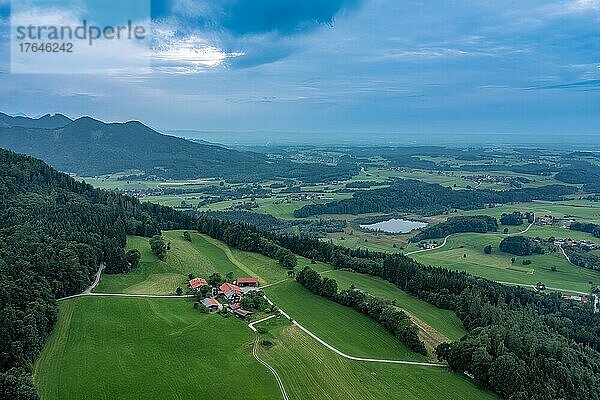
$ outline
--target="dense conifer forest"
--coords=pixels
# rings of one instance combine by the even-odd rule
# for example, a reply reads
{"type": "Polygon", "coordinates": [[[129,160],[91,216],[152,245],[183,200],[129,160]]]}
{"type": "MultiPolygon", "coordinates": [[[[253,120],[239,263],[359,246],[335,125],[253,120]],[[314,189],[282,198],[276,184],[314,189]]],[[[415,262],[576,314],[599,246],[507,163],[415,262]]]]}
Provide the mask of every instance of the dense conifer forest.
{"type": "Polygon", "coordinates": [[[505,191],[479,190],[455,190],[451,188],[415,180],[401,180],[386,188],[357,192],[353,198],[322,204],[307,205],[294,212],[294,216],[299,218],[322,214],[356,214],[376,212],[412,212],[424,215],[432,215],[441,214],[453,209],[470,210],[484,208],[488,205],[503,204],[514,202],[526,202],[534,200],[559,200],[564,196],[575,192],[577,188],[560,185],[551,185],[535,188],[514,189],[505,191]]]}
{"type": "Polygon", "coordinates": [[[124,251],[127,234],[149,236],[160,233],[161,229],[185,228],[191,226],[192,218],[166,207],[140,203],[136,199],[95,189],[53,169],[41,161],[0,149],[0,327],[0,399],[36,399],[37,395],[31,379],[31,368],[57,318],[56,299],[82,292],[89,285],[101,262],[105,263],[107,272],[125,272],[129,267],[124,251]]]}

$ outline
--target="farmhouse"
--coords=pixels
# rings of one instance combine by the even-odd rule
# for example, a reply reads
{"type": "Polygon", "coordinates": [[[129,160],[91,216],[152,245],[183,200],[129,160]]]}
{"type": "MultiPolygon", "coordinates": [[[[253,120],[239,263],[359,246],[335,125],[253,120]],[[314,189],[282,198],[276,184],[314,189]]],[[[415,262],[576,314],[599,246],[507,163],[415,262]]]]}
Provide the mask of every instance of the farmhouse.
{"type": "Polygon", "coordinates": [[[201,301],[201,302],[206,308],[209,312],[214,312],[219,311],[222,309],[222,305],[216,300],[213,298],[206,298],[201,301]]]}
{"type": "Polygon", "coordinates": [[[240,298],[243,292],[241,288],[239,286],[229,283],[223,283],[219,288],[218,294],[222,295],[229,301],[239,301],[240,298]]]}
{"type": "Polygon", "coordinates": [[[196,290],[200,287],[206,285],[208,285],[208,283],[205,279],[201,278],[196,278],[192,279],[188,282],[190,289],[195,290],[196,290]]]}

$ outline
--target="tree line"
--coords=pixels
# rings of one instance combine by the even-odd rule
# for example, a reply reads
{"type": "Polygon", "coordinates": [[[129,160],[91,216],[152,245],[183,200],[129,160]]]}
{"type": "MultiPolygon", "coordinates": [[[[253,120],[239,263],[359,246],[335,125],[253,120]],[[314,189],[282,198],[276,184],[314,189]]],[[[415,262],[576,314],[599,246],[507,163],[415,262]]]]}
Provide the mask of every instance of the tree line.
{"type": "Polygon", "coordinates": [[[428,227],[424,228],[411,239],[412,242],[417,242],[430,239],[438,238],[442,238],[455,233],[474,232],[479,233],[496,232],[498,229],[498,223],[495,217],[484,215],[479,215],[475,216],[464,216],[450,217],[447,221],[428,227]]]}
{"type": "Polygon", "coordinates": [[[321,204],[314,204],[306,205],[293,213],[295,217],[300,218],[323,214],[357,214],[377,212],[383,213],[396,212],[409,212],[424,215],[432,215],[441,214],[454,209],[470,210],[484,208],[488,205],[503,204],[514,202],[528,202],[534,200],[560,200],[563,196],[574,193],[577,189],[573,187],[561,185],[550,185],[537,188],[528,188],[499,191],[477,189],[473,190],[456,190],[436,184],[431,184],[416,180],[399,180],[387,188],[360,191],[356,192],[352,198],[321,204]]]}
{"type": "Polygon", "coordinates": [[[373,296],[363,291],[353,288],[346,289],[339,292],[336,279],[326,277],[322,278],[318,272],[307,266],[302,269],[296,276],[296,280],[308,289],[314,293],[328,298],[340,304],[351,307],[360,312],[370,317],[385,327],[389,332],[414,351],[427,356],[427,351],[423,342],[419,337],[419,329],[405,312],[395,307],[388,301],[378,297],[373,296]]]}

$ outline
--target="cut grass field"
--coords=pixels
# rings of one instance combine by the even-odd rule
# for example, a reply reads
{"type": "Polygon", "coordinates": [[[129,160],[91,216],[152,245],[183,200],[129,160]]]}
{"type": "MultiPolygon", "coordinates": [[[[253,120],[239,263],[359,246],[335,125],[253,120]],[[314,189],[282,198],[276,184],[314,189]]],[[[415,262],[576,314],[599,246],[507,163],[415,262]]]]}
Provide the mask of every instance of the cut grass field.
{"type": "Polygon", "coordinates": [[[337,349],[352,356],[386,359],[394,359],[416,361],[425,361],[426,357],[413,352],[389,333],[379,324],[370,318],[350,308],[336,303],[328,299],[315,295],[295,281],[290,280],[264,289],[264,291],[273,302],[306,328],[337,349]]]}
{"type": "MultiPolygon", "coordinates": [[[[108,297],[89,296],[60,302],[59,320],[35,368],[35,381],[44,400],[87,398],[147,398],[151,399],[234,398],[262,399],[281,398],[272,374],[251,357],[253,337],[249,328],[237,319],[204,314],[194,310],[190,301],[175,299],[108,297]]],[[[185,278],[182,268],[194,265],[204,273],[238,271],[250,276],[259,276],[275,284],[265,289],[270,298],[295,319],[331,345],[352,356],[413,361],[427,361],[426,357],[412,352],[376,322],[352,309],[313,294],[293,280],[285,280],[286,271],[270,259],[254,254],[237,251],[216,240],[197,234],[192,234],[192,243],[183,240],[181,230],[162,233],[171,243],[171,250],[166,262],[159,262],[150,251],[146,238],[129,237],[128,247],[145,245],[141,265],[128,276],[103,276],[104,291],[131,290],[166,291],[166,274],[174,274],[173,281],[185,278]]],[[[463,375],[448,372],[443,368],[390,365],[346,360],[283,319],[268,321],[277,327],[275,335],[267,334],[276,343],[272,349],[260,349],[260,356],[278,370],[291,399],[386,399],[392,396],[409,399],[438,397],[442,399],[496,398],[463,375]]],[[[332,271],[330,264],[316,263],[312,267],[325,274],[333,274],[342,286],[352,281],[374,293],[397,301],[399,305],[453,339],[462,335],[463,331],[452,316],[404,293],[380,280],[363,275],[332,271]]],[[[309,260],[299,257],[299,265],[310,264],[309,260]]]]}
{"type": "Polygon", "coordinates": [[[458,340],[467,333],[461,322],[456,315],[451,311],[438,308],[399,289],[394,285],[380,278],[358,273],[336,270],[324,273],[323,276],[334,278],[337,282],[340,290],[349,288],[352,285],[375,296],[390,300],[395,300],[397,306],[424,322],[451,340],[458,340]]]}
{"type": "Polygon", "coordinates": [[[503,235],[493,234],[460,234],[449,237],[447,244],[443,248],[411,255],[415,259],[422,263],[435,266],[441,266],[453,270],[465,271],[478,276],[497,281],[533,285],[540,281],[550,287],[583,292],[590,291],[589,281],[600,282],[600,273],[570,264],[559,252],[551,254],[535,255],[520,257],[501,252],[498,247],[503,235]],[[493,246],[493,253],[487,256],[482,249],[488,244],[493,246]],[[531,260],[531,264],[526,266],[522,265],[522,259],[531,260]],[[514,264],[510,261],[514,256],[516,260],[514,264]],[[552,266],[556,267],[557,271],[552,271],[552,266]]]}
{"type": "Polygon", "coordinates": [[[238,398],[261,399],[281,399],[274,377],[251,356],[251,349],[254,337],[245,324],[233,317],[228,318],[200,313],[192,307],[191,303],[181,299],[111,298],[89,296],[61,302],[58,322],[35,367],[34,379],[42,400],[117,399],[145,399],[176,400],[206,398],[233,399],[238,398]]]}
{"type": "Polygon", "coordinates": [[[269,348],[260,347],[259,356],[277,370],[283,380],[290,399],[299,400],[314,400],[329,399],[333,400],[396,399],[416,400],[421,399],[456,400],[479,399],[484,400],[497,398],[494,394],[480,387],[464,375],[449,372],[444,368],[438,368],[372,363],[348,360],[330,351],[296,327],[282,321],[271,320],[261,325],[269,331],[260,338],[271,341],[274,345],[269,348]]]}
{"type": "Polygon", "coordinates": [[[192,241],[188,242],[183,237],[183,231],[166,231],[162,234],[166,241],[171,243],[171,249],[168,253],[165,261],[159,260],[151,251],[147,238],[128,236],[127,249],[136,248],[141,251],[142,257],[139,266],[126,274],[111,275],[103,274],[100,284],[95,291],[102,293],[153,294],[174,294],[177,287],[185,288],[187,279],[189,273],[205,278],[216,271],[223,276],[232,271],[238,277],[258,277],[262,285],[276,282],[287,277],[286,271],[279,266],[276,261],[256,253],[245,252],[230,248],[223,243],[201,234],[191,232],[192,241]]]}

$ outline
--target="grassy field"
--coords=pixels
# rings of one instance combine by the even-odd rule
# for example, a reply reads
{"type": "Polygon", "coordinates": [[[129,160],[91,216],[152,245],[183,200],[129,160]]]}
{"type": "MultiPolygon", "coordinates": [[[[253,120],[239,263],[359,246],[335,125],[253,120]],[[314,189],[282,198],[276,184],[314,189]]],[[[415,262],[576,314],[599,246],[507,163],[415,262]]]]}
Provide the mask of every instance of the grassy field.
{"type": "Polygon", "coordinates": [[[394,399],[416,400],[421,399],[456,400],[479,399],[477,400],[498,399],[495,395],[479,387],[471,380],[463,375],[449,372],[444,368],[421,367],[370,363],[347,360],[328,350],[296,327],[271,320],[261,326],[268,328],[268,333],[261,336],[275,344],[269,348],[260,348],[259,356],[275,368],[283,379],[285,387],[291,399],[298,400],[314,400],[329,399],[333,400],[394,399]]]}
{"type": "MultiPolygon", "coordinates": [[[[301,208],[306,205],[323,203],[331,201],[336,201],[352,197],[352,193],[333,193],[317,192],[325,196],[325,198],[321,200],[307,200],[293,201],[289,203],[281,203],[281,200],[285,198],[285,195],[280,195],[274,198],[257,198],[256,202],[258,206],[251,211],[273,215],[275,217],[281,219],[294,219],[293,215],[294,211],[301,208]]],[[[229,207],[234,203],[241,200],[236,199],[210,204],[202,207],[203,212],[208,210],[217,211],[223,210],[229,207]]]]}
{"type": "Polygon", "coordinates": [[[362,274],[345,271],[336,270],[324,273],[323,276],[334,278],[337,282],[340,290],[349,288],[352,284],[357,288],[361,289],[375,296],[390,300],[396,300],[396,305],[427,324],[451,340],[457,340],[467,333],[458,317],[452,312],[448,310],[442,310],[428,303],[410,295],[400,290],[394,285],[380,278],[362,274]]]}
{"type": "Polygon", "coordinates": [[[140,265],[127,274],[111,275],[103,274],[100,284],[95,291],[105,293],[154,294],[173,294],[178,286],[185,288],[187,279],[189,273],[205,278],[217,271],[223,276],[232,271],[237,276],[258,277],[262,285],[278,281],[287,277],[286,271],[279,266],[276,261],[258,254],[231,249],[223,243],[206,236],[191,232],[192,242],[184,240],[181,231],[164,231],[163,235],[166,241],[171,243],[171,248],[165,261],[159,260],[151,251],[147,238],[136,237],[132,236],[128,237],[127,248],[137,248],[142,254],[140,265]]]}
{"type": "Polygon", "coordinates": [[[84,297],[61,302],[59,320],[35,367],[34,379],[42,400],[115,399],[143,399],[178,400],[203,398],[226,399],[246,398],[255,399],[280,399],[278,387],[270,372],[261,366],[251,355],[253,336],[245,324],[235,318],[203,314],[193,309],[190,303],[182,299],[163,299],[84,297]]]}
{"type": "Polygon", "coordinates": [[[333,346],[350,355],[361,357],[414,360],[421,361],[427,358],[413,352],[391,335],[379,324],[370,318],[350,308],[336,303],[328,299],[313,294],[297,282],[291,280],[263,289],[268,297],[294,319],[333,346]]]}
{"type": "Polygon", "coordinates": [[[572,265],[559,253],[516,257],[510,254],[499,252],[498,247],[503,235],[493,234],[461,234],[450,237],[446,246],[438,250],[414,254],[411,256],[421,263],[463,271],[492,280],[533,285],[540,281],[551,287],[586,292],[590,289],[589,281],[600,282],[600,273],[572,265]],[[489,244],[493,246],[493,252],[489,255],[484,254],[483,247],[489,244]],[[521,264],[524,258],[532,261],[531,265],[525,266],[521,264]],[[553,266],[557,268],[556,272],[550,270],[553,266]],[[510,262],[512,257],[516,259],[515,263],[510,262]]]}
{"type": "Polygon", "coordinates": [[[561,217],[566,215],[570,215],[581,221],[600,223],[600,204],[594,202],[583,200],[574,200],[570,201],[551,202],[543,201],[537,201],[529,203],[524,203],[513,205],[505,205],[483,210],[476,210],[464,212],[465,215],[487,214],[499,218],[504,213],[510,213],[514,211],[528,211],[533,212],[537,215],[551,215],[555,217],[561,217]]]}
{"type": "MultiPolygon", "coordinates": [[[[104,297],[83,297],[60,302],[59,321],[35,367],[34,378],[43,400],[90,398],[108,399],[117,398],[182,399],[194,398],[255,399],[281,398],[274,379],[251,355],[253,336],[245,324],[237,319],[204,314],[193,309],[190,301],[175,299],[104,297]]],[[[128,247],[139,247],[143,254],[141,265],[129,275],[103,276],[101,289],[106,291],[170,293],[171,285],[184,281],[189,268],[204,274],[214,271],[243,273],[275,284],[265,289],[270,298],[304,326],[340,350],[355,356],[422,361],[428,359],[411,351],[376,322],[352,309],[313,294],[291,279],[282,281],[287,274],[277,263],[259,255],[237,251],[203,235],[192,234],[192,244],[183,240],[181,230],[162,233],[172,246],[166,262],[158,261],[151,252],[146,238],[128,237],[128,247]]],[[[401,398],[480,399],[496,398],[463,375],[450,373],[443,368],[377,364],[346,360],[324,347],[284,319],[267,322],[275,328],[265,335],[276,344],[273,348],[260,350],[260,355],[278,370],[292,399],[388,399],[391,393],[401,398]]],[[[337,279],[342,287],[355,283],[374,294],[397,301],[398,305],[453,339],[463,336],[464,330],[454,315],[409,296],[384,281],[363,275],[331,270],[331,265],[316,262],[312,267],[337,279]]],[[[299,267],[311,263],[306,258],[299,257],[299,267]]]]}

